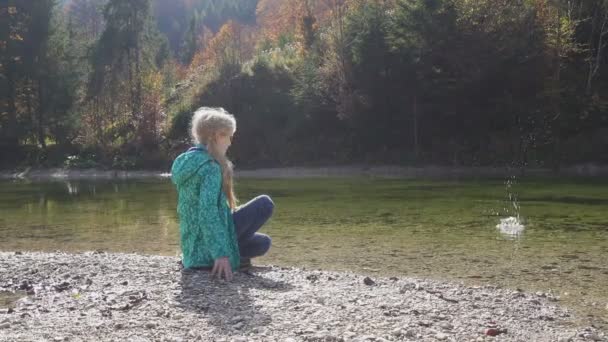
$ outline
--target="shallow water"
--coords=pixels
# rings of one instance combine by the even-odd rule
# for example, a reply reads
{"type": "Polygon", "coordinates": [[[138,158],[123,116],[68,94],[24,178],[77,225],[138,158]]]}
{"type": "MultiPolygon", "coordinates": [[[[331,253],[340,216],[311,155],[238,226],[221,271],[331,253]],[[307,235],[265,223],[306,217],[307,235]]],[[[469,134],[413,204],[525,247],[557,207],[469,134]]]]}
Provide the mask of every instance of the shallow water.
{"type": "MultiPolygon", "coordinates": [[[[584,324],[593,323],[604,327],[608,325],[608,181],[542,180],[519,180],[513,184],[497,180],[469,181],[421,181],[351,178],[347,179],[327,179],[237,180],[237,193],[243,202],[258,194],[267,193],[276,203],[274,218],[261,230],[273,237],[273,249],[256,262],[338,270],[352,270],[370,274],[419,276],[462,281],[472,284],[494,284],[533,291],[551,292],[561,298],[562,303],[576,310],[584,324]],[[525,228],[517,235],[503,234],[497,227],[502,219],[518,215],[525,228]],[[517,207],[508,197],[517,194],[517,207]]],[[[100,250],[171,255],[179,254],[177,219],[175,210],[176,194],[169,181],[140,181],[121,182],[0,182],[0,250],[100,250]]]]}

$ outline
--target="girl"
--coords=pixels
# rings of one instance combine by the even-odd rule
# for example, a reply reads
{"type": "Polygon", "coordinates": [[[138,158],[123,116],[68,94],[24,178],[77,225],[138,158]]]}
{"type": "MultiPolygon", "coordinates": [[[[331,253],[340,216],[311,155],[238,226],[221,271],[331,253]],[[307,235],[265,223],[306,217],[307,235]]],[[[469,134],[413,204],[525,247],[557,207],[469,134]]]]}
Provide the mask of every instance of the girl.
{"type": "Polygon", "coordinates": [[[271,237],[257,232],[272,214],[274,203],[267,195],[258,196],[243,206],[236,207],[237,200],[233,191],[233,164],[226,158],[226,151],[230,147],[236,128],[236,122],[233,116],[221,108],[211,108],[203,107],[194,112],[191,125],[191,133],[196,145],[176,158],[172,167],[172,181],[176,186],[178,194],[178,208],[183,268],[200,268],[211,269],[211,275],[231,281],[234,270],[251,266],[250,258],[263,255],[270,249],[271,237]]]}

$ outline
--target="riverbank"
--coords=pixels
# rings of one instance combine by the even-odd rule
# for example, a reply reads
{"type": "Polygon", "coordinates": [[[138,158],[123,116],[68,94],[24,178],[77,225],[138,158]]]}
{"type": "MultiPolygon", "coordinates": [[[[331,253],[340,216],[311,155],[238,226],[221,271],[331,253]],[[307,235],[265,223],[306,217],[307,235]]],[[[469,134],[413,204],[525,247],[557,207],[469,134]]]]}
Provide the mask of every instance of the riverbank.
{"type": "Polygon", "coordinates": [[[17,299],[0,301],[0,341],[193,341],[442,341],[606,341],[605,332],[576,326],[576,318],[567,310],[560,307],[558,299],[544,293],[528,293],[513,289],[503,289],[490,286],[472,287],[460,284],[405,277],[394,278],[371,278],[361,274],[268,266],[258,267],[247,273],[237,273],[233,281],[228,283],[210,280],[208,272],[182,270],[176,257],[112,254],[100,252],[77,253],[0,252],[0,297],[17,299]]]}
{"type": "MultiPolygon", "coordinates": [[[[552,178],[557,177],[608,177],[608,166],[591,164],[583,164],[563,168],[558,170],[539,168],[475,167],[450,167],[436,166],[414,167],[383,165],[375,166],[361,165],[318,167],[301,167],[263,168],[251,170],[235,170],[236,177],[249,178],[304,178],[327,177],[369,177],[415,179],[425,178],[432,179],[487,178],[503,178],[515,176],[526,176],[552,178]]],[[[123,179],[162,179],[170,177],[170,173],[166,171],[142,170],[128,171],[122,170],[74,169],[29,169],[14,171],[0,171],[0,179],[25,179],[42,181],[55,180],[65,180],[98,179],[102,180],[123,179]]]]}

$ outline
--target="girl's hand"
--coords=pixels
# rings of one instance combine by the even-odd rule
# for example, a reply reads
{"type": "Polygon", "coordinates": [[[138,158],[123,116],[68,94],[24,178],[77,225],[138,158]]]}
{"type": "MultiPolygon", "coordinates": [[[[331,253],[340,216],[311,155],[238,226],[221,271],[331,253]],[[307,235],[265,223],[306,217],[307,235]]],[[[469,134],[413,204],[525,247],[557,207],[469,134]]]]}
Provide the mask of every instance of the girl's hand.
{"type": "Polygon", "coordinates": [[[221,257],[215,260],[214,265],[211,272],[211,278],[212,278],[217,275],[218,279],[222,279],[222,273],[227,281],[232,281],[232,272],[230,263],[228,257],[221,257]]]}

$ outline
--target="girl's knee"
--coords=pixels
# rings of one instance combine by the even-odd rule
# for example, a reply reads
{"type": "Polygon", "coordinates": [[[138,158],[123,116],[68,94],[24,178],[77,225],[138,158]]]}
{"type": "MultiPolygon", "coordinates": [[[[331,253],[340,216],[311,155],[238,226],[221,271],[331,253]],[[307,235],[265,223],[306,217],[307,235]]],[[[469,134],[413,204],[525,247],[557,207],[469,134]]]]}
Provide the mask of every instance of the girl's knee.
{"type": "Polygon", "coordinates": [[[244,246],[240,246],[240,253],[242,257],[256,257],[261,256],[267,253],[271,246],[271,238],[267,235],[259,233],[256,233],[252,240],[244,246]]]}
{"type": "Polygon", "coordinates": [[[268,248],[269,249],[272,243],[272,240],[270,236],[266,235],[265,236],[265,243],[268,248]]]}
{"type": "Polygon", "coordinates": [[[271,198],[267,195],[260,195],[256,199],[260,206],[268,215],[269,217],[272,213],[274,208],[274,203],[271,198]]]}
{"type": "Polygon", "coordinates": [[[259,244],[261,255],[267,253],[270,248],[272,243],[272,239],[267,235],[263,234],[260,234],[259,239],[259,244]]]}

